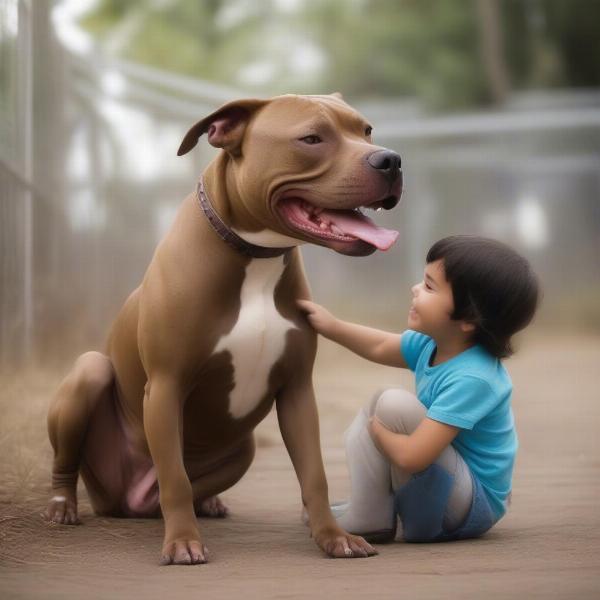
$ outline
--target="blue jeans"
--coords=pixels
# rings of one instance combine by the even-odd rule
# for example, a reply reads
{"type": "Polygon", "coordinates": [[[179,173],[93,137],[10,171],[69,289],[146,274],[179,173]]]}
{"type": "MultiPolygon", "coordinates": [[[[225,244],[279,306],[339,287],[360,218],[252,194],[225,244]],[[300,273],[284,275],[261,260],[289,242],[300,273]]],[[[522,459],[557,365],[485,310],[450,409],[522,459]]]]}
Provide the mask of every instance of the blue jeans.
{"type": "Polygon", "coordinates": [[[439,542],[479,537],[491,528],[498,520],[493,512],[481,483],[472,474],[473,494],[471,506],[464,521],[452,531],[445,530],[443,524],[446,507],[455,478],[442,467],[434,463],[425,470],[416,474],[404,485],[395,492],[394,507],[402,522],[404,540],[408,542],[439,542]]]}

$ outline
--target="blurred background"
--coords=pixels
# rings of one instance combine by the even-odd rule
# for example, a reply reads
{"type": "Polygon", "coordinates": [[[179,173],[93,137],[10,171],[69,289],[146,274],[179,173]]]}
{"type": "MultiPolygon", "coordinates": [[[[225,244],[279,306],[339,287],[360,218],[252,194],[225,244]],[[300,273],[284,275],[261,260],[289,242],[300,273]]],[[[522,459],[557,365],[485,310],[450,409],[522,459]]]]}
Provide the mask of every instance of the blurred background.
{"type": "Polygon", "coordinates": [[[402,153],[406,188],[400,207],[375,217],[379,224],[400,230],[400,239],[389,252],[353,259],[316,247],[303,248],[308,274],[315,298],[346,317],[397,330],[404,328],[412,283],[420,279],[426,250],[437,238],[456,233],[482,234],[507,241],[530,259],[542,280],[545,298],[533,331],[575,334],[600,334],[600,2],[567,0],[0,0],[0,370],[71,359],[82,350],[101,347],[110,323],[127,295],[139,284],[154,249],[171,222],[177,208],[214,152],[203,142],[188,156],[176,158],[177,146],[190,125],[222,103],[238,97],[339,91],[374,124],[374,141],[402,153]]]}

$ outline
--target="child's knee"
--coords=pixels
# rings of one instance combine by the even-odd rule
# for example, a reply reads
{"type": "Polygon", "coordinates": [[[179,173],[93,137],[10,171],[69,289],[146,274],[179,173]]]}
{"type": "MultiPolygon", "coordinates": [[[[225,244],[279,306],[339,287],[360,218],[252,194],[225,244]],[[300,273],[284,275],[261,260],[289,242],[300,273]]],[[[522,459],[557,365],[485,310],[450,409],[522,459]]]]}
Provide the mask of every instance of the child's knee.
{"type": "Polygon", "coordinates": [[[391,430],[400,433],[410,434],[414,431],[425,416],[426,412],[425,408],[414,394],[402,389],[387,389],[378,398],[374,408],[374,415],[387,427],[391,430]]]}

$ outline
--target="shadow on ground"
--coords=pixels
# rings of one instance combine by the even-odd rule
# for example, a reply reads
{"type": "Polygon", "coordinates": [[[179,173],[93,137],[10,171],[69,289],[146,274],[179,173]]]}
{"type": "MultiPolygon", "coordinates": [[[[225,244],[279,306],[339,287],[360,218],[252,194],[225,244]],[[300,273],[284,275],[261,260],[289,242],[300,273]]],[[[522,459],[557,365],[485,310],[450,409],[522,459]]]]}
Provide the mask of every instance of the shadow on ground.
{"type": "MultiPolygon", "coordinates": [[[[513,505],[508,515],[482,539],[444,544],[393,544],[379,547],[380,556],[359,560],[332,560],[323,556],[300,521],[299,489],[272,412],[257,430],[258,455],[246,478],[223,495],[233,514],[226,520],[201,519],[201,527],[212,557],[210,564],[192,567],[157,567],[162,537],[162,521],[109,519],[94,516],[80,484],[81,527],[50,526],[40,518],[48,491],[51,452],[45,429],[46,406],[62,374],[39,369],[0,377],[0,598],[97,598],[187,598],[191,595],[212,598],[374,597],[379,598],[596,598],[600,596],[600,445],[599,441],[600,405],[598,399],[600,352],[599,338],[560,336],[534,339],[506,363],[515,384],[514,407],[521,446],[514,481],[513,505]]],[[[324,341],[320,348],[315,379],[321,419],[321,436],[332,501],[344,498],[349,489],[341,436],[356,412],[379,388],[397,385],[411,387],[411,374],[366,363],[324,341]]]]}

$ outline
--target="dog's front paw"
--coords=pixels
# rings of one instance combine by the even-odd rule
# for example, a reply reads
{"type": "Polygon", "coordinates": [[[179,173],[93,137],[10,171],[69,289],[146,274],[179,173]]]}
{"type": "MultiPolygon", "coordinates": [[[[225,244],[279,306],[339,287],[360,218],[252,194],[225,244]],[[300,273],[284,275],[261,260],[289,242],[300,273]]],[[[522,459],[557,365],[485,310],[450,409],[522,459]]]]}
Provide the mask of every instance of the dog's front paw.
{"type": "Polygon", "coordinates": [[[378,554],[376,550],[366,541],[362,537],[350,534],[338,527],[327,527],[313,534],[317,545],[329,556],[335,558],[363,558],[378,554]]]}
{"type": "Polygon", "coordinates": [[[177,540],[165,544],[162,550],[160,564],[161,566],[173,564],[182,565],[203,564],[208,562],[208,548],[197,539],[190,539],[188,540],[177,540]]]}

